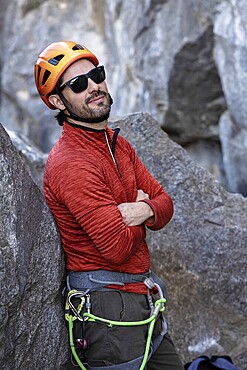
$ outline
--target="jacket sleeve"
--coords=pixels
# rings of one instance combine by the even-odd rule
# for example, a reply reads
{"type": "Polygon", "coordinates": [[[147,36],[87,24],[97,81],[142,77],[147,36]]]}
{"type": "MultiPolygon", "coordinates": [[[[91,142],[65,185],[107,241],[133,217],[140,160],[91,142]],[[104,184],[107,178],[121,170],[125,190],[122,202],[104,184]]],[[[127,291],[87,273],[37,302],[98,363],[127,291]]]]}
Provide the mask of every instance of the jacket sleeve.
{"type": "Polygon", "coordinates": [[[59,172],[59,176],[56,176],[56,193],[59,199],[67,208],[83,229],[88,235],[104,258],[116,264],[121,264],[129,259],[146,236],[144,225],[128,227],[124,223],[120,212],[108,186],[104,183],[104,178],[101,171],[91,163],[86,169],[78,162],[70,163],[68,171],[64,167],[59,172]]]}
{"type": "Polygon", "coordinates": [[[137,185],[138,189],[142,190],[149,195],[149,199],[142,201],[147,203],[152,209],[154,213],[154,218],[152,223],[149,223],[147,219],[145,225],[152,230],[158,230],[164,227],[171,219],[173,215],[174,210],[172,198],[169,195],[163,188],[159,182],[151,175],[140,159],[137,155],[134,149],[131,146],[132,159],[135,169],[137,185]]]}

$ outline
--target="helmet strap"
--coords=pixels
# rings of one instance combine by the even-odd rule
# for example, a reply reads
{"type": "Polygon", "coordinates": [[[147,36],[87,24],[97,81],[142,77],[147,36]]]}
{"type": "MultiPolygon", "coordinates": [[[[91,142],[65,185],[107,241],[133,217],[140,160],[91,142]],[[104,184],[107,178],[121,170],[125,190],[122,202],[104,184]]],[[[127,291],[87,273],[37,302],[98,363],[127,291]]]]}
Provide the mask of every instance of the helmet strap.
{"type": "MultiPolygon", "coordinates": [[[[71,112],[67,109],[68,110],[70,114],[68,115],[64,114],[66,118],[71,118],[74,120],[87,123],[99,123],[104,121],[108,119],[110,114],[110,112],[102,116],[93,118],[82,118],[71,112]]],[[[66,120],[66,122],[69,123],[67,119],[66,120]]]]}
{"type": "MultiPolygon", "coordinates": [[[[103,115],[99,117],[89,118],[82,118],[77,115],[70,110],[67,106],[64,100],[64,98],[62,92],[57,87],[57,93],[62,101],[67,110],[69,114],[70,115],[68,115],[64,113],[65,117],[68,118],[81,122],[90,123],[99,123],[104,121],[108,119],[110,115],[110,111],[104,115],[103,115]]],[[[110,94],[109,93],[110,101],[110,105],[114,104],[113,103],[113,100],[110,94]]],[[[66,122],[69,123],[67,119],[66,120],[66,122]]]]}

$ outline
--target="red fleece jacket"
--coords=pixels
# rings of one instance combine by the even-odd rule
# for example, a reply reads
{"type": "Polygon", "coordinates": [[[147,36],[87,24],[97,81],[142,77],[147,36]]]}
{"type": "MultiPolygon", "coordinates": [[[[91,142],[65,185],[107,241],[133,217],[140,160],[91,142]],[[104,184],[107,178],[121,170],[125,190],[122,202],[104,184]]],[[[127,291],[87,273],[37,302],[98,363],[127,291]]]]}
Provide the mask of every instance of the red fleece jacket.
{"type": "MultiPolygon", "coordinates": [[[[107,143],[107,138],[111,147],[114,131],[107,127],[106,130],[94,130],[71,125],[64,123],[62,135],[50,153],[47,162],[44,179],[44,193],[49,207],[57,223],[66,257],[66,266],[68,270],[77,271],[87,271],[101,269],[131,273],[144,273],[150,269],[150,257],[147,245],[145,241],[145,225],[135,226],[126,226],[117,207],[120,203],[129,202],[135,202],[138,189],[142,189],[145,193],[149,194],[150,199],[145,201],[150,205],[154,213],[154,219],[153,224],[145,224],[152,230],[159,230],[170,221],[173,213],[173,204],[171,198],[151,175],[140,160],[131,145],[122,137],[118,136],[115,152],[115,163],[107,143]]],[[[126,285],[122,290],[143,293],[147,291],[143,283],[126,285]]]]}

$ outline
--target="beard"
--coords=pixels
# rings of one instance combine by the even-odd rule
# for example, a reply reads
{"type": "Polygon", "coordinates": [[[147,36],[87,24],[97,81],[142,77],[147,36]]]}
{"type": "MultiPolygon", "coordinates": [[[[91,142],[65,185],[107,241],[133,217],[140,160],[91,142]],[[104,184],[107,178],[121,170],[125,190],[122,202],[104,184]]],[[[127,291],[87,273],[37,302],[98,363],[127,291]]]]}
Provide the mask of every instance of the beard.
{"type": "Polygon", "coordinates": [[[98,91],[100,92],[95,92],[90,95],[79,107],[72,103],[67,100],[63,95],[62,99],[64,104],[65,105],[67,110],[72,117],[74,116],[78,117],[81,121],[85,120],[85,122],[90,121],[100,122],[101,117],[102,121],[108,118],[110,114],[111,108],[113,101],[109,93],[104,91],[98,91]],[[105,96],[106,98],[106,102],[101,102],[95,107],[91,108],[89,105],[90,101],[101,96],[105,96]]]}

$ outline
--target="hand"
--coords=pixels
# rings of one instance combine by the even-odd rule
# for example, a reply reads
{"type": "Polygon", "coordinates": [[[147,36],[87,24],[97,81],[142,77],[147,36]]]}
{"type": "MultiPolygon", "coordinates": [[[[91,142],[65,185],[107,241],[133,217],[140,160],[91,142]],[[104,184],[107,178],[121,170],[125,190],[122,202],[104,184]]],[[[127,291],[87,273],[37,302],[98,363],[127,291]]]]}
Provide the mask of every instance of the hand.
{"type": "Polygon", "coordinates": [[[139,189],[138,192],[136,200],[136,202],[147,199],[149,199],[149,195],[148,194],[143,192],[143,190],[139,189]]]}
{"type": "Polygon", "coordinates": [[[150,218],[154,215],[152,209],[148,204],[144,202],[139,202],[142,200],[149,199],[149,195],[145,193],[140,189],[139,188],[136,200],[136,202],[128,203],[123,203],[117,206],[122,216],[124,223],[128,226],[136,226],[140,225],[150,218]]]}

